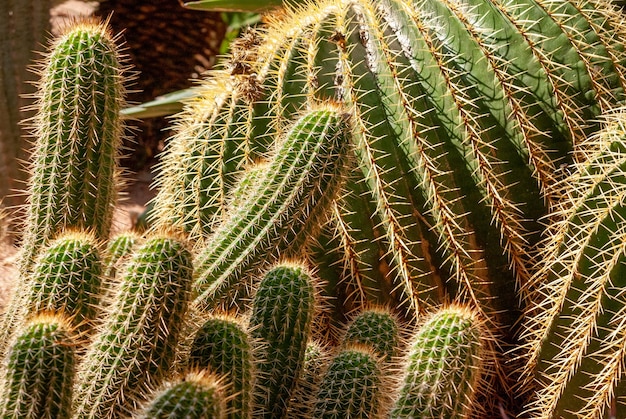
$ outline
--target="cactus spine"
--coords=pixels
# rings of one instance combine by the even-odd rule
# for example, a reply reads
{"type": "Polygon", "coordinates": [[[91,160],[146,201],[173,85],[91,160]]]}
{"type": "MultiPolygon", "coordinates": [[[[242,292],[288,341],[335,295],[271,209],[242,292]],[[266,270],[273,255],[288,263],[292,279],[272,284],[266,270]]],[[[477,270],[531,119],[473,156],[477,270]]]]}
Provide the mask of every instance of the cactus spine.
{"type": "Polygon", "coordinates": [[[386,362],[390,361],[397,355],[400,344],[399,326],[397,320],[388,308],[380,307],[373,307],[362,311],[354,317],[348,326],[344,334],[342,345],[357,345],[359,344],[371,346],[374,352],[386,362]]]}
{"type": "Polygon", "coordinates": [[[72,391],[75,363],[75,352],[76,340],[69,320],[63,316],[43,313],[34,317],[25,325],[19,328],[16,338],[10,346],[3,370],[0,397],[0,417],[7,419],[69,419],[70,415],[72,391]]]}
{"type": "Polygon", "coordinates": [[[314,287],[308,269],[298,264],[287,264],[283,263],[276,266],[265,274],[254,296],[252,313],[250,317],[249,326],[251,335],[259,341],[261,360],[256,363],[257,375],[254,390],[254,417],[277,418],[285,416],[293,390],[302,367],[315,307],[314,287]]]}
{"type": "Polygon", "coordinates": [[[329,350],[326,346],[319,342],[311,340],[307,345],[302,369],[295,388],[293,392],[293,397],[290,404],[288,417],[301,418],[310,418],[314,408],[318,391],[330,359],[329,350]]]}
{"type": "Polygon", "coordinates": [[[116,276],[117,272],[131,256],[133,251],[139,246],[143,239],[135,232],[130,231],[121,233],[111,238],[108,242],[103,262],[105,278],[114,279],[116,276]]]}
{"type": "Polygon", "coordinates": [[[193,373],[188,373],[182,381],[169,384],[154,394],[153,398],[141,414],[136,417],[142,419],[170,419],[177,418],[210,419],[225,419],[227,410],[226,403],[226,390],[220,380],[204,371],[193,373]]]}
{"type": "Polygon", "coordinates": [[[240,293],[245,295],[247,282],[245,277],[250,275],[251,269],[275,261],[288,246],[296,246],[307,240],[320,221],[312,214],[325,211],[338,187],[347,146],[345,117],[337,107],[330,105],[320,105],[306,112],[294,124],[283,140],[277,144],[276,155],[262,173],[258,188],[247,195],[209,239],[194,261],[196,271],[195,290],[198,295],[194,304],[202,310],[209,310],[220,302],[230,305],[240,293]]]}
{"type": "Polygon", "coordinates": [[[97,238],[105,240],[108,236],[116,194],[116,167],[123,128],[119,115],[124,95],[120,59],[115,42],[105,25],[90,20],[71,24],[54,44],[44,63],[39,84],[37,114],[32,125],[36,141],[29,185],[29,202],[20,269],[22,275],[30,270],[36,254],[49,239],[68,227],[92,229],[97,238]]]}
{"type": "Polygon", "coordinates": [[[190,253],[180,241],[165,235],[151,237],[134,253],[118,286],[99,331],[92,342],[78,371],[75,399],[74,418],[86,417],[110,418],[130,411],[145,394],[148,385],[162,379],[172,366],[183,320],[190,297],[192,270],[190,253]]]}
{"type": "Polygon", "coordinates": [[[475,402],[477,394],[481,389],[489,371],[488,356],[489,345],[483,323],[474,312],[462,306],[448,306],[432,314],[418,330],[411,343],[403,367],[404,375],[400,389],[391,414],[391,418],[424,418],[431,417],[464,418],[480,412],[475,402]]]}
{"type": "Polygon", "coordinates": [[[334,419],[347,418],[359,419],[378,418],[382,417],[387,406],[384,402],[384,396],[383,373],[377,356],[373,354],[368,346],[360,346],[346,347],[333,358],[322,380],[316,398],[316,402],[313,412],[312,418],[334,419]]]}
{"type": "Polygon", "coordinates": [[[503,339],[513,340],[511,326],[518,321],[521,309],[515,286],[526,283],[536,270],[535,248],[542,230],[540,221],[561,199],[554,181],[564,176],[559,167],[581,157],[587,135],[598,127],[597,115],[625,99],[624,28],[620,16],[592,1],[578,7],[569,2],[480,0],[461,2],[446,0],[327,0],[303,7],[289,6],[278,17],[268,16],[268,29],[246,35],[233,49],[230,63],[205,84],[203,96],[190,102],[159,175],[158,217],[165,221],[176,217],[199,237],[211,234],[211,218],[220,212],[240,170],[270,149],[273,138],[283,135],[291,119],[312,101],[338,100],[353,117],[352,147],[360,172],[354,171],[337,203],[331,207],[335,235],[318,262],[340,260],[332,282],[353,281],[365,301],[383,301],[389,283],[396,299],[415,314],[444,299],[470,302],[502,328],[503,339]],[[194,185],[193,196],[179,191],[181,182],[194,185]]]}
{"type": "Polygon", "coordinates": [[[626,135],[626,115],[623,110],[608,117],[608,126],[594,137],[596,152],[590,152],[586,159],[574,168],[574,173],[567,183],[570,187],[570,199],[562,213],[563,221],[554,228],[552,236],[545,242],[545,265],[536,276],[537,290],[536,304],[529,309],[526,330],[528,357],[527,363],[528,375],[535,378],[537,391],[527,409],[537,418],[601,418],[613,398],[623,396],[622,372],[625,355],[626,334],[623,326],[626,301],[624,297],[626,250],[626,205],[624,201],[626,190],[626,149],[624,142],[626,135]]]}
{"type": "Polygon", "coordinates": [[[254,372],[254,361],[253,346],[249,333],[238,318],[226,315],[218,316],[213,315],[203,324],[195,335],[189,356],[189,363],[191,368],[200,368],[207,369],[227,379],[232,396],[227,403],[228,418],[249,418],[251,413],[251,402],[254,372]]]}

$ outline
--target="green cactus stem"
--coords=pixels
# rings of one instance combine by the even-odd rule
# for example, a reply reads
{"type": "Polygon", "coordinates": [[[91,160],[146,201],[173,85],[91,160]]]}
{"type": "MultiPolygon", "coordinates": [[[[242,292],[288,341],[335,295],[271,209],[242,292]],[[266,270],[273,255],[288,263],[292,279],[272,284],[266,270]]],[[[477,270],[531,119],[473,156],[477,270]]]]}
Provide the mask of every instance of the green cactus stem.
{"type": "Polygon", "coordinates": [[[382,418],[388,405],[385,401],[383,378],[384,374],[377,355],[372,352],[370,347],[362,345],[345,347],[333,358],[320,384],[312,417],[318,419],[333,419],[350,418],[357,419],[382,418]]]}
{"type": "Polygon", "coordinates": [[[391,414],[391,418],[428,418],[435,417],[456,418],[479,417],[483,412],[475,401],[480,391],[482,391],[490,368],[489,344],[483,321],[478,318],[475,312],[463,306],[453,305],[439,310],[432,314],[417,331],[413,338],[402,366],[403,372],[402,383],[391,414]]]}
{"type": "Polygon", "coordinates": [[[296,248],[310,238],[321,221],[318,216],[325,212],[336,192],[340,183],[348,141],[345,117],[338,107],[324,104],[304,113],[294,124],[289,132],[277,146],[276,154],[262,173],[263,177],[257,180],[259,187],[252,191],[229,213],[228,217],[208,240],[194,261],[196,271],[195,290],[198,295],[194,303],[200,310],[209,310],[219,303],[230,305],[239,297],[245,296],[250,285],[249,276],[255,274],[258,270],[276,261],[289,247],[296,248]]]}
{"type": "Polygon", "coordinates": [[[132,253],[142,242],[142,237],[138,234],[132,231],[126,231],[111,238],[108,242],[103,262],[104,268],[104,277],[110,280],[115,279],[117,271],[126,263],[132,254],[132,253]]]}
{"type": "Polygon", "coordinates": [[[255,357],[253,351],[253,345],[249,333],[240,318],[227,315],[213,315],[202,325],[195,335],[189,355],[189,366],[193,369],[207,369],[225,378],[233,395],[227,402],[228,417],[233,419],[238,418],[249,418],[251,414],[251,402],[255,371],[255,357]]]}
{"type": "Polygon", "coordinates": [[[355,316],[350,323],[345,331],[342,341],[342,345],[352,345],[357,344],[370,345],[378,356],[386,362],[390,361],[397,355],[400,348],[400,333],[398,321],[389,309],[382,307],[372,307],[361,311],[355,316]]]}
{"type": "Polygon", "coordinates": [[[32,274],[25,278],[18,284],[0,325],[0,351],[4,351],[12,335],[25,319],[39,312],[63,312],[70,317],[73,324],[80,333],[89,333],[94,326],[102,287],[102,267],[98,242],[92,233],[78,231],[66,231],[42,249],[34,265],[32,274]]]}
{"type": "Polygon", "coordinates": [[[137,419],[173,419],[177,418],[202,419],[227,419],[226,411],[227,390],[222,383],[224,381],[204,371],[187,373],[183,380],[167,384],[153,395],[152,399],[143,412],[136,416],[137,419]]]}
{"type": "Polygon", "coordinates": [[[123,128],[119,115],[124,99],[123,79],[119,53],[114,39],[104,24],[89,20],[72,23],[55,42],[43,62],[38,90],[37,114],[32,123],[36,141],[32,160],[27,215],[20,269],[22,274],[30,271],[36,254],[45,243],[67,227],[91,229],[98,239],[104,240],[108,238],[117,188],[116,167],[123,128]]]}
{"type": "Polygon", "coordinates": [[[546,262],[535,278],[538,290],[535,305],[529,308],[525,331],[527,358],[526,385],[533,389],[533,381],[537,390],[526,410],[537,418],[601,418],[607,410],[615,394],[620,404],[624,403],[623,364],[626,357],[626,331],[622,326],[626,312],[626,300],[622,291],[626,285],[626,205],[623,198],[626,192],[626,112],[622,109],[607,117],[607,126],[592,139],[595,143],[585,161],[573,168],[573,175],[568,181],[570,199],[561,214],[563,219],[554,229],[544,244],[546,262]]]}
{"type": "Polygon", "coordinates": [[[249,329],[252,337],[258,340],[259,359],[256,363],[256,382],[253,390],[254,396],[253,417],[266,418],[279,418],[285,415],[302,367],[315,308],[315,292],[310,274],[304,266],[296,263],[281,263],[267,272],[258,287],[252,303],[252,311],[249,322],[249,329]]]}
{"type": "Polygon", "coordinates": [[[70,419],[70,414],[75,362],[75,349],[77,341],[70,321],[65,316],[42,313],[32,318],[16,332],[16,338],[11,342],[2,372],[2,381],[0,385],[0,417],[7,419],[70,419]]]}
{"type": "Polygon", "coordinates": [[[316,400],[316,396],[319,390],[325,372],[330,360],[330,349],[318,341],[310,340],[307,345],[302,369],[295,388],[293,391],[293,397],[290,403],[288,417],[301,418],[311,418],[316,400]]]}
{"type": "Polygon", "coordinates": [[[170,370],[174,361],[180,333],[189,301],[192,276],[191,254],[182,242],[166,234],[150,237],[132,256],[119,283],[98,332],[95,336],[77,373],[77,383],[75,395],[74,418],[88,417],[111,418],[132,411],[145,395],[150,384],[159,382],[170,370]]]}

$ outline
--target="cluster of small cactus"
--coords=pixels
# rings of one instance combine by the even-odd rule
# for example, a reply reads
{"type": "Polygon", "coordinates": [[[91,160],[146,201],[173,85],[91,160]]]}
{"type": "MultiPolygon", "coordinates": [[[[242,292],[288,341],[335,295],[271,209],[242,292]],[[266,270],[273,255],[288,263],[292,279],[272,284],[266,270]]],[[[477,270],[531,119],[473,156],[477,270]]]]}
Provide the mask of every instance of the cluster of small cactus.
{"type": "Polygon", "coordinates": [[[524,416],[531,418],[600,418],[609,413],[626,418],[624,266],[626,221],[626,111],[611,113],[626,100],[626,28],[619,13],[600,1],[502,0],[319,0],[266,17],[266,28],[245,32],[234,45],[226,65],[212,72],[182,113],[159,167],[151,226],[143,236],[131,231],[111,236],[111,213],[116,203],[125,73],[115,39],[102,24],[90,20],[71,24],[44,59],[33,131],[36,138],[17,288],[0,324],[0,416],[8,418],[115,418],[120,417],[275,418],[458,418],[524,416]]]}

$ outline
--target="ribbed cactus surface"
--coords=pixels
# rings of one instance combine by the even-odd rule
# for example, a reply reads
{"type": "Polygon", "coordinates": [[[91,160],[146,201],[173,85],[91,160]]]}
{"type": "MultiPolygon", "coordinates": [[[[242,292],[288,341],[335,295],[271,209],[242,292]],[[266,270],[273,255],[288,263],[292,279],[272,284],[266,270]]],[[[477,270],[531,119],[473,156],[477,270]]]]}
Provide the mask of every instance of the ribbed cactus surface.
{"type": "Polygon", "coordinates": [[[78,339],[70,322],[65,316],[43,313],[35,316],[17,330],[15,339],[10,343],[9,350],[2,369],[0,381],[0,417],[7,419],[70,419],[75,362],[75,350],[78,339]]]}
{"type": "Polygon", "coordinates": [[[468,301],[502,325],[510,326],[519,319],[520,307],[516,287],[531,278],[537,264],[534,249],[543,227],[539,220],[561,199],[554,182],[564,176],[563,168],[582,157],[587,135],[597,128],[597,115],[624,100],[625,73],[622,18],[604,3],[534,0],[323,0],[313,4],[287,7],[284,13],[267,16],[267,29],[248,33],[233,47],[230,62],[207,81],[199,97],[189,103],[167,152],[158,179],[157,217],[183,226],[196,237],[209,236],[243,167],[265,156],[289,126],[289,121],[310,103],[329,99],[341,102],[352,118],[352,152],[360,170],[353,170],[341,198],[331,207],[334,223],[327,257],[336,263],[336,283],[347,280],[369,302],[386,302],[386,288],[394,289],[394,299],[413,312],[421,312],[442,298],[468,301]]]}
{"type": "Polygon", "coordinates": [[[332,359],[323,377],[316,395],[316,401],[313,411],[312,417],[318,419],[336,419],[347,418],[358,419],[383,418],[387,405],[383,402],[385,398],[385,389],[382,370],[378,357],[366,346],[345,347],[332,359]]]}
{"type": "Polygon", "coordinates": [[[400,347],[400,333],[398,321],[390,311],[390,310],[383,307],[371,307],[355,315],[345,331],[342,341],[342,345],[353,345],[357,344],[370,345],[375,353],[385,361],[391,361],[393,357],[398,354],[400,347]]]}
{"type": "Polygon", "coordinates": [[[38,93],[37,114],[32,123],[35,142],[29,185],[27,217],[20,266],[21,273],[29,271],[39,248],[66,227],[89,228],[100,239],[108,238],[117,189],[116,166],[123,129],[119,114],[124,98],[122,71],[118,49],[112,36],[104,25],[91,20],[68,25],[64,34],[57,39],[43,62],[38,93]]]}
{"type": "Polygon", "coordinates": [[[262,177],[255,181],[256,187],[230,209],[226,219],[206,242],[205,246],[195,259],[196,279],[193,287],[198,295],[194,303],[199,309],[209,310],[219,304],[232,305],[238,297],[245,297],[250,286],[248,278],[254,270],[276,261],[287,249],[297,247],[313,236],[313,231],[318,228],[321,221],[315,214],[324,213],[335,194],[341,180],[347,147],[347,122],[341,109],[329,104],[323,104],[305,112],[293,125],[283,139],[276,144],[276,150],[266,168],[258,174],[262,177]]]}
{"type": "Polygon", "coordinates": [[[246,327],[241,319],[226,315],[215,315],[206,320],[195,334],[189,355],[188,362],[191,368],[200,369],[207,369],[223,377],[228,385],[231,396],[227,402],[227,417],[245,419],[251,416],[251,402],[255,371],[255,364],[258,360],[255,356],[251,337],[246,327]]]}
{"type": "Polygon", "coordinates": [[[182,242],[167,235],[149,237],[144,244],[137,249],[128,263],[109,304],[105,302],[106,312],[98,333],[94,337],[78,370],[73,417],[77,418],[90,417],[105,418],[118,417],[131,411],[144,397],[151,384],[164,378],[173,365],[184,318],[190,298],[192,276],[191,255],[182,242]]]}
{"type": "Polygon", "coordinates": [[[482,388],[489,370],[494,365],[489,365],[487,339],[482,322],[472,311],[460,306],[450,306],[433,313],[418,330],[413,338],[402,366],[403,374],[402,383],[391,413],[391,418],[453,418],[484,417],[484,412],[476,402],[478,393],[482,388]]]}
{"type": "Polygon", "coordinates": [[[139,419],[223,419],[227,418],[226,391],[219,379],[205,371],[189,373],[181,381],[168,384],[155,393],[151,401],[141,414],[135,416],[139,419]]]}
{"type": "Polygon", "coordinates": [[[546,262],[536,277],[537,289],[536,304],[530,309],[526,329],[529,373],[536,383],[536,393],[527,409],[536,418],[602,418],[613,400],[624,408],[625,383],[622,377],[626,349],[626,299],[623,291],[626,284],[626,139],[626,113],[622,110],[608,118],[607,127],[593,137],[597,151],[589,154],[584,162],[573,168],[574,175],[567,182],[570,188],[569,201],[562,212],[563,221],[553,228],[553,234],[544,244],[546,262]]]}
{"type": "Polygon", "coordinates": [[[259,285],[253,300],[249,324],[250,333],[258,342],[259,358],[256,363],[256,379],[253,391],[253,418],[278,418],[285,417],[293,391],[302,368],[315,308],[314,288],[310,274],[306,268],[298,264],[281,263],[267,272],[259,285]]]}

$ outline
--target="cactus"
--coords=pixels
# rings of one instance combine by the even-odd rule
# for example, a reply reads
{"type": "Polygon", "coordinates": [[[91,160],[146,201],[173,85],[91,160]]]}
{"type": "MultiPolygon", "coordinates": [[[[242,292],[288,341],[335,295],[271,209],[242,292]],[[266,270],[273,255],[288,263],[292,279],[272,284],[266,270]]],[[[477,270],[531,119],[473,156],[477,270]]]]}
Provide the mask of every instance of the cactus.
{"type": "Polygon", "coordinates": [[[102,268],[97,239],[91,234],[79,231],[67,231],[51,242],[40,253],[33,268],[33,273],[20,282],[0,325],[0,351],[4,351],[13,333],[27,317],[37,313],[46,311],[63,312],[71,318],[72,322],[79,332],[84,333],[88,332],[93,328],[101,292],[102,268]]]}
{"type": "Polygon", "coordinates": [[[483,413],[475,401],[480,391],[484,390],[490,366],[489,341],[483,323],[474,312],[463,306],[452,305],[441,309],[432,314],[416,332],[404,361],[402,383],[391,414],[391,418],[423,418],[440,417],[453,418],[484,417],[478,413],[483,413]]]}
{"type": "Polygon", "coordinates": [[[331,201],[340,181],[347,144],[344,116],[339,109],[331,105],[319,105],[299,118],[281,143],[277,145],[276,155],[262,173],[263,179],[258,181],[260,186],[245,197],[209,239],[194,261],[194,266],[197,272],[194,287],[198,296],[193,304],[201,310],[209,310],[219,304],[232,305],[238,297],[246,297],[250,273],[275,261],[290,246],[295,248],[310,237],[321,221],[314,214],[324,211],[331,201]]]}
{"type": "Polygon", "coordinates": [[[307,345],[302,369],[295,388],[293,392],[293,397],[290,403],[288,417],[299,418],[311,418],[316,401],[315,397],[320,388],[321,382],[329,362],[329,348],[319,342],[311,340],[307,345]]]}
{"type": "Polygon", "coordinates": [[[565,173],[559,169],[584,155],[585,138],[598,127],[597,115],[624,100],[624,27],[620,16],[601,2],[572,3],[537,0],[512,1],[380,0],[323,0],[314,5],[286,6],[284,13],[267,17],[268,28],[247,34],[232,48],[231,61],[209,79],[181,117],[179,129],[168,148],[158,180],[157,219],[174,220],[200,238],[208,237],[241,168],[268,153],[274,138],[281,138],[293,116],[313,101],[336,100],[342,103],[353,117],[352,146],[360,171],[355,170],[338,202],[330,208],[336,229],[326,253],[336,252],[329,260],[340,261],[332,282],[355,281],[365,301],[385,302],[385,288],[391,283],[395,299],[415,315],[441,300],[470,302],[488,317],[510,344],[521,310],[516,285],[523,291],[537,264],[535,248],[543,228],[540,219],[559,203],[560,191],[553,186],[565,173]]]}
{"type": "Polygon", "coordinates": [[[71,23],[54,43],[42,66],[38,94],[37,113],[31,125],[36,141],[29,183],[27,217],[20,263],[20,273],[25,274],[31,270],[32,264],[40,248],[65,228],[90,228],[99,240],[108,238],[116,195],[116,167],[123,128],[119,115],[124,99],[122,69],[115,41],[104,24],[93,21],[71,23]]]}
{"type": "Polygon", "coordinates": [[[77,373],[77,382],[75,397],[74,417],[90,417],[107,418],[130,412],[145,395],[148,385],[160,381],[172,367],[183,321],[189,301],[192,277],[191,254],[180,241],[166,234],[151,237],[134,253],[117,288],[112,301],[107,309],[100,329],[94,338],[77,373]]]}
{"type": "Polygon", "coordinates": [[[128,231],[119,234],[109,240],[108,243],[103,262],[104,270],[104,277],[110,279],[115,279],[117,272],[130,257],[132,253],[136,248],[142,242],[142,238],[136,233],[132,231],[128,231]]]}
{"type": "Polygon", "coordinates": [[[305,267],[295,263],[281,263],[267,272],[260,283],[253,299],[249,325],[251,336],[259,341],[260,360],[256,362],[257,377],[253,391],[253,417],[274,418],[282,417],[286,414],[290,399],[302,367],[315,307],[314,287],[309,272],[305,267]]]}
{"type": "Polygon", "coordinates": [[[12,341],[2,372],[2,381],[0,385],[0,417],[7,419],[69,419],[70,413],[75,361],[76,340],[74,330],[69,320],[65,316],[43,313],[35,316],[16,332],[16,339],[12,341]]]}
{"type": "Polygon", "coordinates": [[[570,199],[562,212],[563,220],[553,228],[553,235],[544,242],[546,263],[534,279],[538,285],[536,304],[529,309],[525,329],[527,358],[525,387],[533,389],[530,380],[533,376],[537,386],[536,393],[526,409],[536,418],[601,418],[615,396],[619,400],[625,394],[622,376],[625,353],[626,332],[623,326],[626,303],[623,294],[626,260],[626,207],[623,197],[626,190],[626,113],[623,109],[608,117],[607,127],[591,140],[596,143],[586,160],[573,168],[573,174],[567,183],[570,188],[570,199]]]}
{"type": "Polygon", "coordinates": [[[189,364],[192,369],[202,368],[207,369],[227,379],[232,396],[227,403],[228,418],[249,418],[251,413],[250,405],[251,401],[254,373],[254,362],[253,345],[249,333],[243,325],[241,320],[235,317],[227,315],[212,315],[200,328],[195,335],[193,341],[189,355],[189,364]]]}
{"type": "Polygon", "coordinates": [[[387,362],[391,361],[397,354],[400,346],[400,338],[398,321],[390,311],[389,309],[382,307],[373,307],[364,310],[354,317],[348,326],[343,336],[342,345],[353,345],[357,344],[370,345],[376,354],[382,359],[387,362]]]}
{"type": "Polygon", "coordinates": [[[385,390],[383,378],[384,374],[378,358],[368,346],[359,345],[346,347],[333,358],[321,382],[312,416],[317,419],[339,419],[344,418],[359,419],[382,418],[387,406],[384,395],[385,390]]]}
{"type": "Polygon", "coordinates": [[[206,419],[225,419],[227,410],[226,403],[226,391],[220,379],[204,371],[188,373],[181,381],[168,384],[154,394],[153,398],[143,412],[138,415],[138,419],[164,419],[183,418],[206,419]]]}

